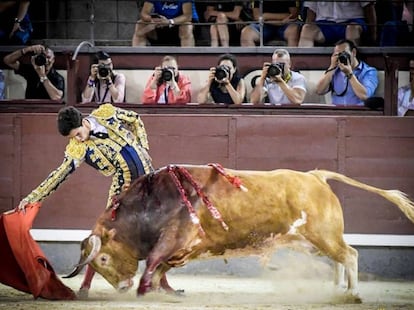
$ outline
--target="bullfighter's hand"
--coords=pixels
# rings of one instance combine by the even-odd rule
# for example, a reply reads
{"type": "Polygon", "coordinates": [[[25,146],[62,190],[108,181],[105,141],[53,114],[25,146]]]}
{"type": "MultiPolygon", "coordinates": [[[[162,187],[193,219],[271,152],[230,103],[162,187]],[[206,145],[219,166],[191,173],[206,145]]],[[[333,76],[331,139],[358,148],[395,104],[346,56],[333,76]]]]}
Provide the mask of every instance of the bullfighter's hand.
{"type": "Polygon", "coordinates": [[[26,206],[27,206],[29,202],[27,200],[23,199],[24,200],[21,200],[17,208],[17,211],[21,211],[25,212],[26,206]]]}

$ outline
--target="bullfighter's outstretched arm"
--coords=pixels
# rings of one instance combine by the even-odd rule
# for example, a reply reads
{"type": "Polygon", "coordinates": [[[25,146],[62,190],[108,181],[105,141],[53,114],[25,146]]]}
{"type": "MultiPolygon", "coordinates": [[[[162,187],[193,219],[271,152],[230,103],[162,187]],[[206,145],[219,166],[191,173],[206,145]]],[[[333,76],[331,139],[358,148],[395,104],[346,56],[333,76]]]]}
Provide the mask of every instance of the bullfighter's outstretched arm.
{"type": "Polygon", "coordinates": [[[74,148],[72,141],[67,146],[64,159],[61,165],[50,173],[46,179],[26,197],[22,200],[28,203],[39,202],[43,200],[57,189],[67,178],[84,160],[84,152],[81,145],[81,149],[79,149],[79,144],[77,144],[78,148],[74,148]]]}

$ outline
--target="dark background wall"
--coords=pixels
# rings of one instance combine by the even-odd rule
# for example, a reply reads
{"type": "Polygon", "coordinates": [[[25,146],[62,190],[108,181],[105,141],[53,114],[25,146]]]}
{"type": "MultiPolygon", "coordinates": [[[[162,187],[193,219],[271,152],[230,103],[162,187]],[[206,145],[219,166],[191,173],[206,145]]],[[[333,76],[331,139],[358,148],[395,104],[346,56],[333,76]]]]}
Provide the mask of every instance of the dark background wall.
{"type": "Polygon", "coordinates": [[[52,44],[63,42],[68,45],[71,41],[80,40],[96,40],[102,44],[117,45],[131,45],[131,41],[134,30],[135,23],[138,18],[140,5],[142,1],[124,0],[97,1],[89,0],[61,0],[57,1],[47,0],[32,1],[29,11],[34,26],[33,41],[44,40],[52,44]]]}

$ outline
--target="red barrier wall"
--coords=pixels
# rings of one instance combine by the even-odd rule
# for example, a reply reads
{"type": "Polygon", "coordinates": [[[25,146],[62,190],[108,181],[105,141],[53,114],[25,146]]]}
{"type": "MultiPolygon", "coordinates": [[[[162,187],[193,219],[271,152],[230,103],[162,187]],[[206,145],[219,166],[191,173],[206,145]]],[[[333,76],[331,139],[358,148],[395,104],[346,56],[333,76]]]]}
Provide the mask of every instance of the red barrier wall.
{"type": "MultiPolygon", "coordinates": [[[[399,189],[414,197],[414,122],[412,117],[330,115],[271,115],[215,114],[161,114],[159,109],[154,108],[150,114],[148,108],[137,109],[142,115],[148,131],[152,157],[157,168],[171,163],[203,164],[216,161],[230,168],[265,170],[279,168],[290,168],[304,171],[316,168],[334,170],[375,186],[390,189],[399,189]]],[[[15,207],[21,198],[42,181],[50,171],[61,163],[67,140],[56,132],[56,113],[8,113],[3,111],[0,115],[0,172],[0,212],[15,207]]],[[[104,208],[110,180],[84,164],[51,196],[46,200],[33,228],[89,229],[104,208]]],[[[414,227],[396,207],[376,195],[333,182],[332,186],[343,203],[347,233],[375,233],[414,234],[414,227]]]]}

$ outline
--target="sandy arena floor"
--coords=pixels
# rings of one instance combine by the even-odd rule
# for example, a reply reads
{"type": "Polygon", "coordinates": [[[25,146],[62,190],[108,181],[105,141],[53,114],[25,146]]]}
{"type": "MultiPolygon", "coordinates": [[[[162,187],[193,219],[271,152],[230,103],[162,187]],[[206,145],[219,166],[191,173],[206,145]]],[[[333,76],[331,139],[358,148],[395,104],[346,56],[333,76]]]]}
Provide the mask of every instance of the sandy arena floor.
{"type": "MultiPolygon", "coordinates": [[[[222,276],[216,275],[193,275],[174,273],[169,275],[169,283],[176,289],[185,289],[184,296],[174,296],[163,293],[153,293],[137,298],[136,291],[138,276],[134,280],[134,289],[124,294],[119,294],[99,275],[95,276],[88,300],[63,301],[33,300],[32,296],[0,284],[0,309],[15,310],[29,309],[34,310],[80,310],[103,309],[107,310],[134,309],[191,310],[200,309],[269,309],[293,310],[316,309],[388,310],[403,309],[414,309],[414,282],[404,281],[381,281],[372,277],[360,275],[364,279],[359,282],[359,291],[363,304],[347,304],[344,300],[343,295],[334,289],[332,278],[332,269],[328,264],[317,261],[310,263],[297,262],[294,266],[278,265],[264,268],[261,276],[255,277],[222,276]]],[[[83,275],[70,279],[61,279],[64,283],[75,291],[79,288],[83,275]]]]}

